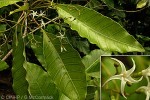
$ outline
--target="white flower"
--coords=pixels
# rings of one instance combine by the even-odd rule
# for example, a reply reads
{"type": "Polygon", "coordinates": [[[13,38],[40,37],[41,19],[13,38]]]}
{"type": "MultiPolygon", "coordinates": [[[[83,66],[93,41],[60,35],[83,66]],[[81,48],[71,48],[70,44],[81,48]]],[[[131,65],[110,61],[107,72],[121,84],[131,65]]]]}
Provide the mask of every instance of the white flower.
{"type": "Polygon", "coordinates": [[[60,31],[59,33],[60,35],[55,37],[60,38],[61,41],[63,39],[66,38],[65,35],[65,31],[63,35],[60,31]]]}
{"type": "Polygon", "coordinates": [[[37,16],[41,17],[39,16],[45,16],[44,11],[43,13],[40,9],[40,14],[37,16]]]}
{"type": "Polygon", "coordinates": [[[148,85],[147,86],[143,86],[139,87],[136,91],[143,91],[146,95],[146,100],[149,100],[150,96],[150,85],[149,78],[147,76],[148,85]]]}
{"type": "MultiPolygon", "coordinates": [[[[65,31],[63,35],[60,31],[59,34],[61,35],[55,36],[60,39],[60,41],[61,43],[63,39],[67,37],[65,37],[65,31]]],[[[62,45],[61,46],[61,52],[66,51],[67,51],[65,47],[62,45]]]]}
{"type": "Polygon", "coordinates": [[[120,61],[114,58],[110,58],[116,61],[120,64],[122,71],[119,75],[115,75],[110,77],[103,85],[103,86],[108,82],[114,79],[118,79],[121,80],[121,93],[123,96],[123,97],[127,99],[125,95],[124,94],[124,90],[126,82],[132,83],[136,83],[142,80],[143,77],[142,77],[138,80],[134,80],[131,76],[132,72],[133,73],[135,69],[135,63],[133,59],[132,58],[133,66],[130,70],[126,71],[125,65],[120,61]]]}
{"type": "Polygon", "coordinates": [[[68,51],[66,49],[62,44],[61,48],[61,52],[66,51],[68,51]]]}
{"type": "Polygon", "coordinates": [[[142,75],[147,77],[150,76],[150,65],[147,69],[143,70],[142,71],[142,75]]]}
{"type": "Polygon", "coordinates": [[[33,19],[35,16],[38,16],[37,11],[30,10],[33,12],[28,15],[32,15],[33,19]]]}
{"type": "Polygon", "coordinates": [[[41,21],[41,27],[44,27],[45,29],[45,22],[43,20],[44,19],[38,20],[41,21]]]}

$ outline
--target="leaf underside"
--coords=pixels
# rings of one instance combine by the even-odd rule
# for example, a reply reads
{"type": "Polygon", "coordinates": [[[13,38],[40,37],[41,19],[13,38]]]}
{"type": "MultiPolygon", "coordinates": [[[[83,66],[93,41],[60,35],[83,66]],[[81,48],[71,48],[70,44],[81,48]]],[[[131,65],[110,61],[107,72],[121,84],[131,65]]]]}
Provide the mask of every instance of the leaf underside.
{"type": "Polygon", "coordinates": [[[105,51],[115,51],[123,53],[126,52],[131,52],[135,51],[144,52],[144,50],[142,46],[119,24],[111,19],[91,9],[78,5],[59,4],[59,5],[56,6],[59,16],[64,19],[65,22],[69,24],[72,29],[77,31],[81,37],[84,37],[88,39],[91,43],[95,44],[105,51]]]}
{"type": "Polygon", "coordinates": [[[44,58],[47,65],[45,69],[46,69],[59,90],[69,98],[72,100],[83,100],[85,99],[86,91],[86,82],[85,69],[83,64],[81,61],[81,59],[78,54],[77,51],[75,51],[67,41],[67,39],[61,41],[56,37],[51,34],[48,35],[43,29],[43,48],[44,58]],[[62,51],[61,53],[61,49],[62,45],[67,51],[62,51]]]}

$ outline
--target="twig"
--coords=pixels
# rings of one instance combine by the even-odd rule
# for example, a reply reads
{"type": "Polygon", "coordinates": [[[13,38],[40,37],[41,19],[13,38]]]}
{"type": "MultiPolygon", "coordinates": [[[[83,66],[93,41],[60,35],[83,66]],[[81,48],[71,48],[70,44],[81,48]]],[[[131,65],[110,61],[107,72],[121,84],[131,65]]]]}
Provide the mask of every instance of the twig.
{"type": "Polygon", "coordinates": [[[2,60],[3,61],[5,61],[11,54],[13,50],[12,48],[4,57],[2,60]]]}

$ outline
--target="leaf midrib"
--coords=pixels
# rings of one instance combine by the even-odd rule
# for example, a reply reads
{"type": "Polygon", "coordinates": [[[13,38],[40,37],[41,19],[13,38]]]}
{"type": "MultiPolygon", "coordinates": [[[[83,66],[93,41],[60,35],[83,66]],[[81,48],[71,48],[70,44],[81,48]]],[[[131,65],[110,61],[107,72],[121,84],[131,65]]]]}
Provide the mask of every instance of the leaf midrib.
{"type": "MultiPolygon", "coordinates": [[[[70,80],[79,98],[80,96],[75,86],[73,83],[71,78],[66,68],[65,68],[65,64],[63,63],[63,61],[59,55],[59,53],[56,53],[58,52],[54,45],[53,45],[53,43],[50,38],[47,36],[46,32],[43,30],[44,34],[47,36],[46,38],[48,38],[52,45],[53,49],[55,50],[55,52],[58,57],[61,61],[63,63],[63,66],[62,67],[66,70],[67,75],[69,78],[70,81],[70,80]],[[57,52],[56,51],[57,51],[57,52]]],[[[44,55],[45,55],[45,54],[44,55]]]]}
{"type": "Polygon", "coordinates": [[[97,62],[98,62],[99,58],[95,59],[97,60],[93,60],[95,61],[91,64],[90,65],[86,70],[86,71],[90,70],[93,65],[97,62]]]}

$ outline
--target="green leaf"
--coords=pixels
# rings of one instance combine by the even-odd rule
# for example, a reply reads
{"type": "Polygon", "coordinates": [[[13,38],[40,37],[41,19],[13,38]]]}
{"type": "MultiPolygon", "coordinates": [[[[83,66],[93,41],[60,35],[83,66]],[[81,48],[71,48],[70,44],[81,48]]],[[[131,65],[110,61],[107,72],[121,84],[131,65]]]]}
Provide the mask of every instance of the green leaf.
{"type": "Polygon", "coordinates": [[[83,57],[82,61],[86,68],[86,73],[87,71],[88,75],[99,78],[100,76],[100,56],[103,55],[111,55],[111,53],[102,51],[103,50],[97,50],[99,49],[91,51],[91,53],[83,57]]]}
{"type": "Polygon", "coordinates": [[[50,78],[47,72],[45,72],[40,68],[41,67],[37,65],[32,63],[26,62],[24,64],[24,68],[25,68],[27,72],[26,79],[28,81],[29,85],[28,90],[31,96],[32,97],[36,96],[43,100],[48,100],[52,99],[54,100],[58,100],[58,94],[54,83],[52,83],[50,78]]]}
{"type": "Polygon", "coordinates": [[[137,4],[136,8],[143,8],[145,5],[146,7],[146,5],[148,1],[149,0],[140,0],[137,4]]]}
{"type": "MultiPolygon", "coordinates": [[[[16,42],[14,43],[13,52],[13,64],[12,68],[13,84],[13,88],[17,96],[18,95],[21,97],[28,96],[28,90],[27,92],[28,87],[28,83],[25,78],[26,76],[26,72],[24,68],[23,67],[24,60],[25,60],[24,56],[23,52],[24,54],[24,44],[23,39],[21,35],[20,33],[19,36],[13,39],[15,40],[12,42],[16,42]]],[[[18,100],[25,100],[25,98],[18,98],[18,100]]]]}
{"type": "MultiPolygon", "coordinates": [[[[92,51],[91,52],[90,54],[83,57],[82,61],[86,68],[86,72],[100,71],[98,70],[93,70],[95,69],[91,70],[91,69],[97,65],[100,61],[100,56],[103,55],[111,55],[111,53],[102,51],[102,50],[97,49],[92,51]]],[[[99,69],[99,68],[98,67],[98,69],[99,69]]]]}
{"type": "Polygon", "coordinates": [[[59,38],[51,34],[50,35],[48,38],[48,34],[43,30],[42,29],[43,35],[43,52],[46,64],[47,64],[46,69],[54,82],[59,90],[65,95],[72,100],[83,100],[85,99],[86,91],[86,83],[85,68],[77,51],[75,51],[72,47],[67,41],[68,40],[64,38],[61,42],[59,38]],[[61,48],[65,49],[67,50],[62,51],[61,48]]]}
{"type": "Polygon", "coordinates": [[[23,1],[21,0],[0,0],[0,8],[2,8],[2,7],[10,5],[20,1],[23,1]]]}
{"type": "Polygon", "coordinates": [[[1,61],[0,59],[0,71],[7,69],[9,67],[5,61],[1,61]]]}
{"type": "Polygon", "coordinates": [[[29,3],[24,3],[26,4],[22,6],[17,9],[15,9],[15,10],[10,12],[9,15],[10,15],[17,12],[27,10],[29,9],[29,3]]]}
{"type": "Polygon", "coordinates": [[[117,51],[122,53],[125,52],[129,52],[136,51],[143,52],[145,51],[141,45],[120,25],[116,22],[109,18],[93,10],[82,6],[77,5],[73,5],[61,4],[56,6],[59,16],[64,19],[65,22],[69,24],[72,29],[78,31],[79,35],[88,39],[91,43],[95,44],[105,51],[117,51]]]}

